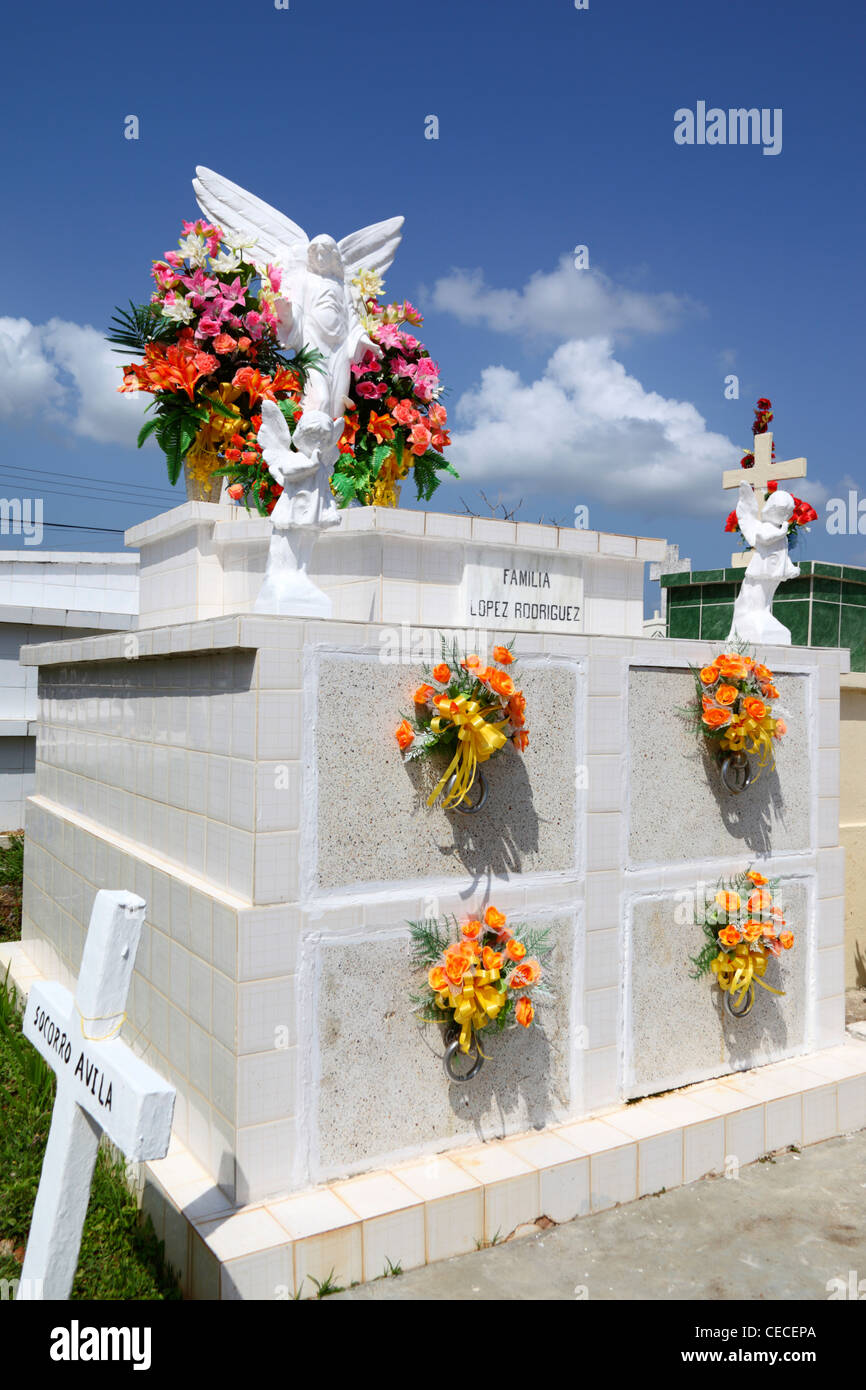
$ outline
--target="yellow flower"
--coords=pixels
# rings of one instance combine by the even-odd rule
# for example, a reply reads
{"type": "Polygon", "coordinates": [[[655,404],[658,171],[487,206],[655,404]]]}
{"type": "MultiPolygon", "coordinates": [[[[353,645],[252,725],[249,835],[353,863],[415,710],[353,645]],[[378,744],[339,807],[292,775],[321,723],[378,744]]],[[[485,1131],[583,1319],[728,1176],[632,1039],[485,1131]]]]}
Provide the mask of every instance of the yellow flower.
{"type": "Polygon", "coordinates": [[[356,277],[352,280],[352,284],[357,286],[363,299],[376,298],[384,288],[384,278],[375,270],[362,268],[356,277]]]}

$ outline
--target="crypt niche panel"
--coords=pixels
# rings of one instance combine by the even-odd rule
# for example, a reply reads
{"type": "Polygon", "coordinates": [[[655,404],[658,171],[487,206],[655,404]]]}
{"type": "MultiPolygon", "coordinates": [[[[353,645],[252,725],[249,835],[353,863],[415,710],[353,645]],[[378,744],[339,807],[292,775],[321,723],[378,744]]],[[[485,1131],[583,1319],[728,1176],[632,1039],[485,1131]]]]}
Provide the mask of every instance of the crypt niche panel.
{"type": "MultiPolygon", "coordinates": [[[[811,939],[808,879],[782,879],[773,897],[785,910],[785,924],[792,929],[795,945],[768,960],[763,978],[780,996],[757,984],[753,1006],[745,1018],[732,1018],[712,972],[693,978],[691,958],[697,956],[706,941],[700,926],[682,922],[684,896],[676,893],[634,900],[630,917],[627,1043],[625,1091],[628,1096],[648,1095],[705,1078],[754,1067],[806,1051],[807,1001],[811,939]]],[[[711,898],[716,884],[707,886],[711,898]]]]}
{"type": "Polygon", "coordinates": [[[510,926],[549,927],[553,951],[544,964],[544,980],[551,992],[542,998],[534,994],[537,1012],[531,1027],[509,1026],[499,1033],[493,1024],[478,1035],[487,1059],[477,1076],[465,1083],[450,1082],[443,1069],[444,1029],[438,1024],[419,1022],[408,996],[423,987],[425,972],[414,967],[406,924],[361,938],[323,936],[314,947],[318,959],[309,961],[309,972],[316,979],[312,1026],[315,1130],[311,1167],[314,1182],[356,1168],[371,1167],[395,1154],[495,1138],[549,1124],[569,1116],[573,1021],[572,1004],[577,927],[571,912],[545,919],[509,914],[510,926]]]}
{"type": "MultiPolygon", "coordinates": [[[[768,764],[745,790],[734,795],[721,782],[718,764],[706,741],[680,713],[695,700],[695,683],[690,671],[668,669],[635,668],[630,671],[628,725],[630,802],[629,813],[629,860],[634,865],[690,861],[742,853],[745,857],[807,850],[810,846],[810,816],[813,781],[807,676],[780,675],[775,679],[780,698],[775,704],[787,723],[788,735],[773,742],[775,768],[768,764]]],[[[758,757],[750,756],[753,775],[757,773],[758,757]]]]}
{"type": "Polygon", "coordinates": [[[394,733],[403,716],[411,713],[413,692],[425,677],[421,666],[382,663],[377,657],[327,657],[320,662],[315,760],[317,778],[317,885],[322,888],[436,877],[562,871],[574,868],[576,831],[576,732],[577,668],[568,664],[519,662],[514,679],[525,692],[529,747],[521,754],[508,745],[482,765],[489,790],[485,806],[473,815],[426,806],[428,797],[447,768],[450,756],[440,752],[405,764],[394,733]]]}

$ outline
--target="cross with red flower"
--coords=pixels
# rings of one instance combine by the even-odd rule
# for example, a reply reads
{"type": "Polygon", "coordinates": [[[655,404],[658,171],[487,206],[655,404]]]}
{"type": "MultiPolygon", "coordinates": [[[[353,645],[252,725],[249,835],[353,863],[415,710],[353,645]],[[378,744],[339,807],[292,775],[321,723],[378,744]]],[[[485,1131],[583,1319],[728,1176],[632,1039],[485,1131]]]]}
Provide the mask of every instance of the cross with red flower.
{"type": "MultiPolygon", "coordinates": [[[[756,410],[756,425],[764,425],[763,429],[756,429],[754,435],[754,452],[745,456],[740,467],[723,472],[723,489],[738,488],[743,480],[750,482],[757,495],[759,517],[763,511],[765,493],[775,491],[781,480],[806,477],[807,461],[804,457],[788,460],[776,460],[773,455],[773,435],[765,426],[772,418],[770,401],[766,398],[761,398],[759,405],[763,419],[756,410]],[[750,470],[744,476],[743,468],[750,470]]],[[[795,499],[800,515],[796,509],[792,520],[804,525],[803,518],[809,520],[814,519],[814,514],[805,518],[805,511],[813,513],[808,504],[795,499]]],[[[753,551],[736,552],[732,557],[732,564],[736,567],[742,567],[748,564],[753,551]]],[[[733,512],[734,525],[729,515],[726,530],[736,530],[736,516],[733,512]]]]}

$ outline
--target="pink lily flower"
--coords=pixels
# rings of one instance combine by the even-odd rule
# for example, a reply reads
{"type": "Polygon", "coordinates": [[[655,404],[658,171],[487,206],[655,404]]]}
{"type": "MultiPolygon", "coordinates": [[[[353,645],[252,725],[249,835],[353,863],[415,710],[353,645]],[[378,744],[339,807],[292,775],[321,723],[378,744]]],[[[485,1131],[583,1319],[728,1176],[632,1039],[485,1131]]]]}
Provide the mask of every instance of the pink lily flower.
{"type": "Polygon", "coordinates": [[[375,332],[376,341],[382,345],[393,349],[397,349],[401,347],[401,335],[398,329],[394,325],[388,324],[383,324],[376,327],[375,332]]]}
{"type": "Polygon", "coordinates": [[[229,308],[234,308],[235,305],[244,306],[245,304],[246,293],[244,288],[241,284],[239,277],[236,277],[231,285],[220,285],[220,295],[229,308]]]}

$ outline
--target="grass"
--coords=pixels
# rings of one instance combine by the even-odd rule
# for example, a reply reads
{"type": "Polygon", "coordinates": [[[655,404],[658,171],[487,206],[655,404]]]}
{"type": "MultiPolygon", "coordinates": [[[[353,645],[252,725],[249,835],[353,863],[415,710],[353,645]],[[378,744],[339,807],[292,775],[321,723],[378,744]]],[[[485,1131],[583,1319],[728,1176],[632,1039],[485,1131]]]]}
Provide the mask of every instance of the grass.
{"type": "Polygon", "coordinates": [[[329,1295],[345,1291],[344,1287],[338,1284],[335,1277],[335,1271],[332,1269],[325,1279],[320,1281],[311,1275],[309,1277],[311,1281],[317,1288],[316,1298],[321,1299],[329,1295]]]}
{"type": "MultiPolygon", "coordinates": [[[[54,1074],[21,1032],[21,1016],[14,992],[0,978],[0,1280],[19,1278],[50,1125],[55,1089],[54,1074]]],[[[120,1300],[177,1300],[182,1296],[149,1220],[143,1224],[134,1197],[126,1183],[124,1162],[102,1146],[97,1159],[72,1295],[73,1299],[120,1300]]]]}
{"type": "Polygon", "coordinates": [[[0,942],[19,940],[21,931],[21,914],[23,871],[23,856],[24,838],[23,833],[15,832],[8,836],[8,844],[0,847],[0,942]]]}

